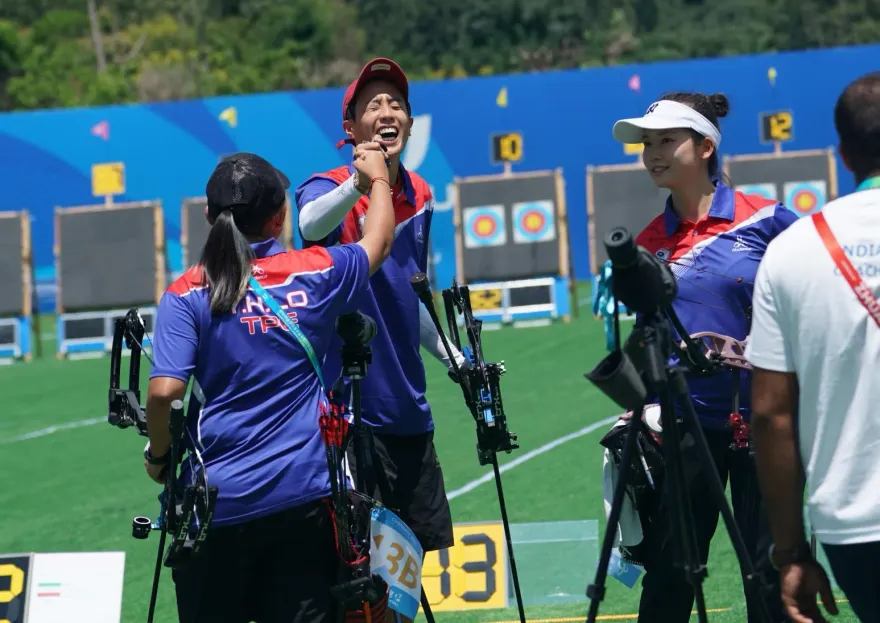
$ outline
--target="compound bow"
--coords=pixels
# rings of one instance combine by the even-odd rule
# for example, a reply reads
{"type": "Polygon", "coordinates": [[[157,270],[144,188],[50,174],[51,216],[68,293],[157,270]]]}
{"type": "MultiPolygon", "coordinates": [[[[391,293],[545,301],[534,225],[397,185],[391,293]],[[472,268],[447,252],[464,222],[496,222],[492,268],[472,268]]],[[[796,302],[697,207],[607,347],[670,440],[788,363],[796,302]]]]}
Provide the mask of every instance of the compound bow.
{"type": "Polygon", "coordinates": [[[449,333],[455,346],[461,351],[468,363],[468,370],[462,370],[457,363],[435,310],[427,276],[422,272],[411,277],[411,285],[431,316],[453,368],[450,375],[461,387],[465,402],[476,423],[478,460],[481,465],[491,464],[493,468],[511,567],[511,572],[521,623],[525,623],[525,617],[497,458],[497,452],[510,453],[519,447],[516,434],[509,431],[501,397],[500,378],[505,372],[504,362],[487,362],[484,358],[481,339],[482,321],[473,316],[468,286],[458,286],[455,278],[451,288],[442,291],[449,333]],[[462,315],[469,345],[461,347],[457,318],[457,313],[462,315]]]}
{"type": "MultiPolygon", "coordinates": [[[[148,614],[148,623],[153,621],[166,537],[170,532],[172,541],[164,555],[164,566],[172,568],[197,555],[204,543],[213,517],[218,491],[217,487],[209,485],[207,471],[198,449],[185,425],[183,401],[173,401],[169,426],[171,439],[169,463],[165,470],[165,486],[159,497],[160,509],[155,522],[144,516],[134,517],[132,525],[132,536],[138,539],[146,539],[152,530],[161,530],[160,539],[148,614]],[[198,463],[198,468],[192,470],[195,475],[195,482],[184,486],[179,483],[177,469],[186,457],[184,448],[188,449],[188,459],[198,463]],[[184,442],[187,435],[191,442],[188,447],[184,442]]],[[[111,362],[108,417],[109,424],[123,429],[135,426],[140,436],[147,436],[147,423],[145,411],[140,402],[140,357],[142,353],[152,365],[152,360],[142,344],[147,329],[137,309],[132,307],[125,316],[114,319],[114,334],[111,349],[111,362]],[[123,343],[131,352],[128,387],[123,389],[120,385],[122,352],[123,343]]],[[[193,393],[200,403],[205,404],[199,386],[194,381],[193,393]]]]}

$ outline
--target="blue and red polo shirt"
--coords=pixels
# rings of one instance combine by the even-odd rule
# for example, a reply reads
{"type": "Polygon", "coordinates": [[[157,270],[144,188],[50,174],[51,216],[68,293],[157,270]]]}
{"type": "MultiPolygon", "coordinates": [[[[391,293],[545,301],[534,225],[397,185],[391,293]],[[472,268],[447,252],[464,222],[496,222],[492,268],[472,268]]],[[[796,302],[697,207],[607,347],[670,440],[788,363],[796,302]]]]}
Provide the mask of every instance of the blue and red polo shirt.
{"type": "MultiPolygon", "coordinates": [[[[429,432],[434,428],[430,408],[425,396],[426,388],[425,370],[420,353],[419,300],[409,282],[414,273],[427,272],[429,234],[433,210],[433,198],[428,184],[419,175],[406,171],[401,164],[396,186],[392,192],[396,226],[390,255],[370,280],[370,287],[359,300],[359,311],[372,317],[377,323],[378,333],[370,344],[372,351],[372,363],[362,384],[362,420],[384,434],[413,435],[429,432]]],[[[354,166],[348,165],[311,176],[295,190],[297,209],[334,190],[354,173],[354,166]]],[[[357,242],[363,237],[362,227],[370,199],[365,196],[360,198],[339,226],[325,239],[317,243],[306,241],[306,245],[332,246],[357,242]]],[[[328,384],[340,376],[341,368],[341,341],[337,341],[331,349],[326,360],[324,372],[328,384]]]]}
{"type": "MultiPolygon", "coordinates": [[[[636,243],[667,263],[677,278],[678,294],[671,305],[689,334],[710,330],[742,341],[749,333],[754,282],[758,266],[770,241],[797,220],[797,216],[780,203],[759,196],[743,194],[718,181],[713,201],[708,214],[696,222],[680,220],[673,209],[671,196],[667,201],[664,212],[652,221],[637,237],[636,243]]],[[[731,414],[733,395],[733,373],[728,370],[720,370],[709,378],[688,378],[688,384],[695,409],[706,426],[722,428],[731,414]]],[[[747,420],[751,411],[751,377],[743,372],[740,376],[740,413],[747,420]]],[[[673,329],[676,341],[681,339],[673,329]]]]}
{"type": "MultiPolygon", "coordinates": [[[[217,316],[211,315],[207,288],[203,287],[201,267],[192,268],[171,285],[160,300],[154,336],[154,364],[149,377],[173,377],[187,382],[193,376],[205,394],[205,406],[191,399],[186,420],[188,448],[192,449],[190,438],[198,444],[211,483],[219,488],[214,524],[219,525],[239,523],[330,495],[330,485],[325,446],[319,430],[319,400],[323,397],[317,375],[299,341],[250,288],[233,312],[217,316]]],[[[255,278],[303,331],[320,359],[330,349],[334,336],[334,317],[353,310],[369,284],[369,266],[366,251],[357,245],[286,252],[275,239],[251,245],[257,258],[252,269],[255,278]]],[[[185,460],[181,474],[188,483],[199,464],[185,460]]]]}

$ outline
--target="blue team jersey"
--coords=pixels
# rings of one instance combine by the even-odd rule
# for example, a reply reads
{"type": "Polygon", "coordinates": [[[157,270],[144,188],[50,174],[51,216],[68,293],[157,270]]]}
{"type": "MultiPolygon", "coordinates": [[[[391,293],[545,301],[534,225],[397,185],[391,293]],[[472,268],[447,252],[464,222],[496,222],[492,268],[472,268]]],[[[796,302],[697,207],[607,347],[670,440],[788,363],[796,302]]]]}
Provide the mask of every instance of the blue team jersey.
{"type": "MultiPolygon", "coordinates": [[[[735,191],[719,181],[709,213],[696,223],[679,219],[673,210],[671,198],[667,200],[665,211],[651,222],[637,238],[637,243],[669,264],[677,279],[679,293],[671,306],[689,334],[710,330],[743,341],[749,332],[754,282],[758,266],[769,243],[799,217],[776,201],[735,191]]],[[[688,385],[694,406],[703,423],[709,427],[720,428],[728,421],[732,409],[734,380],[732,371],[722,370],[708,378],[688,378],[688,385]]],[[[748,420],[751,410],[751,375],[744,371],[740,375],[740,414],[748,420]]]]}
{"type": "MultiPolygon", "coordinates": [[[[308,502],[331,493],[325,446],[319,430],[319,400],[323,399],[318,377],[301,345],[285,326],[250,288],[233,312],[217,316],[211,315],[207,288],[203,286],[201,269],[195,266],[174,282],[163,295],[159,306],[154,337],[154,361],[150,377],[172,377],[185,381],[194,376],[205,396],[204,407],[191,399],[186,421],[188,449],[195,439],[207,469],[209,484],[219,486],[215,525],[234,524],[308,502]]],[[[353,310],[369,284],[369,269],[366,251],[358,245],[285,252],[275,239],[251,245],[257,257],[252,269],[253,275],[302,330],[321,359],[333,342],[335,317],[353,310]]],[[[198,463],[184,461],[181,477],[189,483],[198,463]]]]}
{"type": "MultiPolygon", "coordinates": [[[[433,211],[433,201],[429,186],[421,177],[404,169],[401,164],[398,183],[392,192],[396,224],[390,256],[370,280],[370,287],[359,300],[359,311],[372,317],[377,323],[378,333],[371,343],[372,363],[362,384],[362,410],[364,422],[382,432],[401,435],[413,435],[432,431],[434,426],[429,405],[425,397],[426,385],[424,366],[420,355],[419,300],[409,282],[414,273],[427,272],[428,239],[433,211]]],[[[349,165],[311,176],[296,189],[295,198],[298,209],[334,190],[354,173],[354,167],[349,165]]],[[[337,228],[323,241],[304,244],[327,246],[357,242],[363,235],[362,227],[369,203],[368,196],[360,198],[337,228]]],[[[328,383],[339,376],[341,370],[340,341],[328,353],[324,373],[328,383]]]]}

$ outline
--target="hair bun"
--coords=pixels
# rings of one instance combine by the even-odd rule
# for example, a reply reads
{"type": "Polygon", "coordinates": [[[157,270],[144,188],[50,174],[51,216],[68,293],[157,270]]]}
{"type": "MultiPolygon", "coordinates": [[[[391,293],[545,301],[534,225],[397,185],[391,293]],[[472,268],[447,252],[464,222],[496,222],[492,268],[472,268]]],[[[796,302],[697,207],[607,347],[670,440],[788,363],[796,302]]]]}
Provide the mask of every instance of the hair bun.
{"type": "Polygon", "coordinates": [[[709,101],[717,117],[720,118],[727,116],[729,112],[729,102],[727,97],[721,93],[716,93],[709,96],[709,101]]]}

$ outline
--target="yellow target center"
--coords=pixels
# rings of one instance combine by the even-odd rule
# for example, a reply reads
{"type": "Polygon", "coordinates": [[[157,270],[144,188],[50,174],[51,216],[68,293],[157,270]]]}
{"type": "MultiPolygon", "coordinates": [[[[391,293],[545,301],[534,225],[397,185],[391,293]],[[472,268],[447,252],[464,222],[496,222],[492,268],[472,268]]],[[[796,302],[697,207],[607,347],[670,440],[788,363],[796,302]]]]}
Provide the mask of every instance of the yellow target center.
{"type": "Polygon", "coordinates": [[[797,199],[798,207],[802,209],[808,209],[812,208],[815,204],[814,198],[811,194],[807,193],[801,193],[797,199]]]}
{"type": "Polygon", "coordinates": [[[493,224],[490,219],[486,218],[482,218],[477,221],[476,226],[477,233],[481,235],[486,235],[491,233],[493,229],[493,224]]]}
{"type": "Polygon", "coordinates": [[[542,225],[542,217],[538,214],[533,213],[526,216],[525,223],[526,228],[531,231],[537,231],[542,225]]]}

